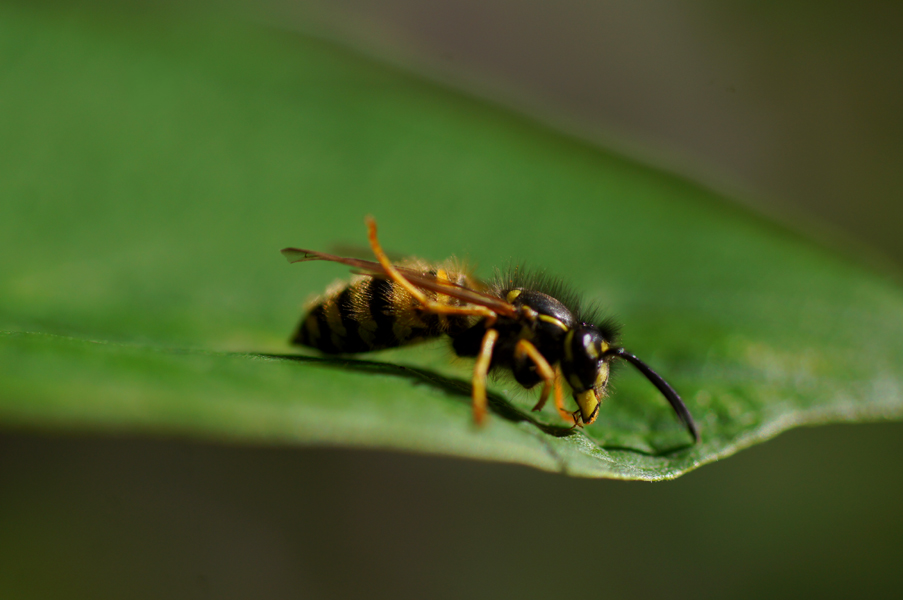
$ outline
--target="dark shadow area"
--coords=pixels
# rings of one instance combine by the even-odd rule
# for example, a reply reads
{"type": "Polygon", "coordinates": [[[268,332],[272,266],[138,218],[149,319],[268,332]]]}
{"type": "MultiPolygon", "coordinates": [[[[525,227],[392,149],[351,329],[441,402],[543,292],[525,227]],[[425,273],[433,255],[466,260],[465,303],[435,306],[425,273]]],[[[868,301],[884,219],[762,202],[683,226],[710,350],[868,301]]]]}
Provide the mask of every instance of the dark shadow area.
{"type": "MultiPolygon", "coordinates": [[[[428,369],[395,364],[344,357],[340,358],[317,357],[292,354],[279,354],[255,353],[254,356],[316,364],[331,368],[362,373],[374,373],[393,376],[406,379],[418,385],[428,385],[446,394],[470,405],[471,401],[471,382],[445,376],[428,369]]],[[[527,422],[546,434],[561,438],[577,434],[578,430],[572,427],[544,424],[515,406],[502,396],[487,390],[490,412],[511,422],[527,422]]],[[[692,443],[658,451],[649,451],[630,447],[599,445],[606,450],[626,451],[647,456],[658,457],[671,455],[693,447],[692,443]]]]}
{"type": "MultiPolygon", "coordinates": [[[[263,357],[318,364],[327,367],[362,373],[375,373],[403,378],[417,384],[428,385],[450,396],[464,401],[469,405],[471,401],[471,382],[448,377],[424,368],[350,358],[333,358],[317,357],[289,354],[255,354],[263,357]]],[[[516,407],[502,396],[487,390],[487,396],[492,413],[511,422],[529,422],[543,432],[556,437],[564,437],[574,434],[575,430],[570,427],[544,424],[516,407]]]]}

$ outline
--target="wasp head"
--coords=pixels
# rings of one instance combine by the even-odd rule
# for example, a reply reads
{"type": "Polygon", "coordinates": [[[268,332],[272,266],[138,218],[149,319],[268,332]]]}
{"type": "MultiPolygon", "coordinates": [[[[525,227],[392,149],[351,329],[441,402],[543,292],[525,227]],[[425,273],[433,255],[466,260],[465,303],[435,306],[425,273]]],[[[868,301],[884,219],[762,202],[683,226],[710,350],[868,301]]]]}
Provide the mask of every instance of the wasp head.
{"type": "Polygon", "coordinates": [[[591,424],[596,418],[609,380],[611,360],[615,358],[623,359],[630,363],[646,377],[663,395],[693,438],[695,443],[699,441],[699,434],[691,415],[678,394],[664,379],[638,358],[623,348],[614,346],[597,326],[582,324],[568,332],[565,338],[564,355],[561,365],[565,377],[573,390],[583,424],[591,424]]]}
{"type": "Polygon", "coordinates": [[[592,325],[583,324],[569,331],[565,338],[564,355],[561,365],[564,376],[572,388],[584,424],[592,423],[596,417],[609,380],[611,351],[610,343],[599,329],[592,325]]]}

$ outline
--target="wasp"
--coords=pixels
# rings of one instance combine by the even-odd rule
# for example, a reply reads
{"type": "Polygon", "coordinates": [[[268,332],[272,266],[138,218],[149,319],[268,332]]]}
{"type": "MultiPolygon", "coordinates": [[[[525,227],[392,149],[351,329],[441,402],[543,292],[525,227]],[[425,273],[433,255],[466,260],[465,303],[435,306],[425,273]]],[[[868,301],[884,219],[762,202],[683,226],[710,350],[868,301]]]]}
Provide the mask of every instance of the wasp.
{"type": "Polygon", "coordinates": [[[375,219],[367,217],[368,237],[376,262],[296,248],[286,248],[281,251],[290,263],[319,260],[347,264],[356,274],[353,280],[333,287],[309,306],[291,341],[330,354],[354,354],[402,346],[446,335],[457,356],[475,358],[472,383],[473,418],[478,425],[484,421],[487,408],[486,380],[490,371],[507,370],[522,387],[530,389],[543,384],[534,412],[543,408],[554,389],[555,406],[563,419],[577,427],[595,422],[609,383],[612,361],[623,360],[633,365],[663,394],[696,443],[699,433],[692,416],[676,391],[643,361],[617,344],[617,327],[609,320],[598,321],[581,309],[579,298],[556,280],[515,268],[486,283],[476,279],[454,259],[434,265],[413,258],[393,265],[379,243],[375,219]],[[578,408],[572,412],[565,407],[564,385],[568,385],[578,408]]]}

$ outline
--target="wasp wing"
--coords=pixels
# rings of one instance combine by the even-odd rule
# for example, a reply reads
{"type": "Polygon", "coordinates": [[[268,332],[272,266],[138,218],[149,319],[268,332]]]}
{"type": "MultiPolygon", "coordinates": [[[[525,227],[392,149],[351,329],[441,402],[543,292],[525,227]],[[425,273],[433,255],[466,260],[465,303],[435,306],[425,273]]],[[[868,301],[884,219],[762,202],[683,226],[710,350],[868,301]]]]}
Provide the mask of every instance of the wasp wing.
{"type": "MultiPolygon", "coordinates": [[[[485,307],[501,315],[510,316],[515,316],[517,312],[514,306],[492,295],[447,281],[441,281],[435,276],[412,269],[395,265],[395,268],[410,282],[415,286],[422,289],[453,297],[467,303],[485,307]]],[[[383,278],[389,278],[388,274],[379,262],[340,256],[310,250],[294,248],[285,248],[281,252],[290,263],[319,260],[337,262],[349,266],[365,275],[383,278]]]]}
{"type": "MultiPolygon", "coordinates": [[[[368,245],[341,242],[332,244],[328,248],[331,253],[338,255],[364,259],[368,257],[372,256],[372,248],[368,245]]],[[[409,256],[398,252],[390,252],[384,250],[390,261],[394,264],[401,262],[409,256]]]]}

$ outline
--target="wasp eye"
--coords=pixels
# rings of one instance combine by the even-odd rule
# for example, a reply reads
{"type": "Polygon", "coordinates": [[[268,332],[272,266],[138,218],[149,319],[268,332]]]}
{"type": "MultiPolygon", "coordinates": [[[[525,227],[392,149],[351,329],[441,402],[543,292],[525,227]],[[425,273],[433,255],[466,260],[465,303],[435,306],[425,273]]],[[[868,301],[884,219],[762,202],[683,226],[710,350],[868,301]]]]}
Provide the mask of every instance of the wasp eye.
{"type": "Polygon", "coordinates": [[[607,348],[608,344],[596,328],[589,326],[582,326],[573,331],[566,341],[567,346],[564,359],[561,364],[568,381],[577,393],[592,389],[601,391],[608,379],[608,366],[603,348],[607,348]]]}

